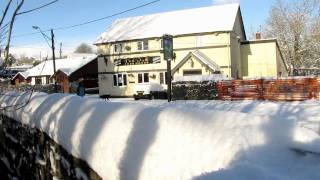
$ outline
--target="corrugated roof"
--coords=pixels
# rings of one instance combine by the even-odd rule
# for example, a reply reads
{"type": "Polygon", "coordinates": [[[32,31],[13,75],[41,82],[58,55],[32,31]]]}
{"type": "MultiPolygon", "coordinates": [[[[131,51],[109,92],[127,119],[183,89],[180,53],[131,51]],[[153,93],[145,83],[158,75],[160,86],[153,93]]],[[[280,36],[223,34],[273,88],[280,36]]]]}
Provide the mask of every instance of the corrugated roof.
{"type": "MultiPolygon", "coordinates": [[[[94,54],[74,54],[64,59],[57,59],[56,62],[56,71],[60,70],[66,74],[67,75],[69,75],[85,65],[94,60],[98,57],[94,54]]],[[[53,60],[47,60],[32,68],[26,71],[28,75],[28,77],[41,76],[51,76],[54,74],[53,65],[53,60]]]]}
{"type": "Polygon", "coordinates": [[[234,4],[217,5],[208,7],[184,10],[141,16],[116,20],[107,31],[101,34],[96,41],[95,44],[110,42],[156,37],[160,37],[164,34],[178,35],[187,34],[206,32],[229,31],[233,30],[234,25],[239,7],[239,3],[232,3],[234,4]]]}

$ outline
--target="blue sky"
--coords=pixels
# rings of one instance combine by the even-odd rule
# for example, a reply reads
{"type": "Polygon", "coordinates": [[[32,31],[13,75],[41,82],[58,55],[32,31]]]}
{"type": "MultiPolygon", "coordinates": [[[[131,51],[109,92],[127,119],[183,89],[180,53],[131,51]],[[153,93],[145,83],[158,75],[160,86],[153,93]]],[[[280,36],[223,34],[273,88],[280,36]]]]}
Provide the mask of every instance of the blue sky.
{"type": "MultiPolygon", "coordinates": [[[[15,24],[14,35],[18,35],[35,32],[32,26],[36,25],[40,27],[44,30],[64,26],[76,24],[86,21],[95,19],[106,16],[128,9],[132,8],[151,1],[152,0],[119,0],[115,1],[107,0],[59,0],[57,3],[35,12],[23,15],[18,18],[15,24]]],[[[115,19],[123,17],[142,15],[175,10],[202,7],[221,3],[238,2],[237,0],[162,0],[156,3],[119,16],[71,29],[60,31],[55,31],[56,41],[56,47],[61,41],[63,44],[63,50],[64,54],[71,52],[78,45],[82,42],[92,44],[97,37],[108,28],[115,19]]],[[[247,34],[248,38],[253,31],[259,30],[260,25],[264,24],[267,17],[270,7],[275,0],[239,0],[247,34]]],[[[40,34],[33,35],[14,38],[12,44],[14,53],[19,54],[23,53],[29,56],[39,56],[41,50],[42,55],[50,54],[50,50],[46,44],[43,38],[40,34]]],[[[50,0],[27,0],[22,9],[25,10],[31,9],[40,5],[52,1],[50,0]]],[[[4,1],[0,1],[0,6],[2,10],[4,7],[4,1]]]]}

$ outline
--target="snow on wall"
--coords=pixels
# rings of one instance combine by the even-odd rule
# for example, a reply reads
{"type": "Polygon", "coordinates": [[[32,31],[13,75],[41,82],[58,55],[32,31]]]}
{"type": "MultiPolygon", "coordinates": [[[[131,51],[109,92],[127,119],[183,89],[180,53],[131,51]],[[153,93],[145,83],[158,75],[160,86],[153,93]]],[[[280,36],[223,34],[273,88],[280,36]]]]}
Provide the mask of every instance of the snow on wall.
{"type": "MultiPolygon", "coordinates": [[[[103,179],[191,179],[200,180],[216,178],[223,179],[320,179],[320,165],[319,156],[313,155],[302,157],[292,152],[289,148],[295,146],[304,147],[319,147],[320,140],[318,132],[320,121],[320,103],[315,101],[291,104],[251,101],[235,102],[207,101],[194,101],[188,102],[180,101],[169,104],[165,103],[153,105],[140,103],[114,102],[106,102],[96,99],[82,98],[72,95],[35,93],[27,106],[19,110],[1,112],[8,116],[29,125],[38,127],[75,156],[85,160],[103,179]]],[[[15,98],[7,96],[0,97],[0,106],[4,106],[26,101],[28,94],[15,98]]]]}
{"type": "Polygon", "coordinates": [[[174,80],[173,79],[173,83],[176,82],[189,82],[191,81],[196,82],[211,81],[215,81],[215,82],[219,81],[228,80],[232,80],[232,78],[228,78],[226,77],[222,74],[212,74],[210,75],[201,75],[185,76],[176,76],[174,80]]]}

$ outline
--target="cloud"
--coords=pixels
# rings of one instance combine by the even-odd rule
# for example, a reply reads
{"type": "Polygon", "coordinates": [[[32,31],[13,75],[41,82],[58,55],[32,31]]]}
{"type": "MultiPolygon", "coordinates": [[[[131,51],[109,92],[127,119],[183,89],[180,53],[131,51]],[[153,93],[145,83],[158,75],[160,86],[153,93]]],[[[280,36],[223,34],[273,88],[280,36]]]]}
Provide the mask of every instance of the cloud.
{"type": "Polygon", "coordinates": [[[239,0],[212,0],[212,3],[215,4],[223,4],[234,3],[238,3],[241,1],[239,0]]]}
{"type": "MultiPolygon", "coordinates": [[[[48,56],[48,58],[51,58],[52,54],[52,50],[48,47],[44,46],[40,46],[32,45],[34,46],[22,47],[13,47],[10,49],[10,53],[18,57],[22,55],[29,57],[39,58],[41,53],[41,58],[44,58],[48,56]]],[[[69,47],[67,48],[63,48],[63,55],[69,54],[69,53],[73,52],[74,48],[75,47],[69,48],[69,47]]],[[[59,50],[57,46],[55,52],[57,58],[59,55],[59,50]]]]}
{"type": "MultiPolygon", "coordinates": [[[[52,56],[52,51],[50,47],[44,42],[42,43],[38,43],[30,44],[32,43],[13,44],[11,48],[10,49],[10,53],[18,57],[22,55],[29,57],[39,58],[41,53],[41,58],[47,58],[45,57],[51,58],[52,56]]],[[[73,53],[73,52],[76,48],[78,46],[82,43],[86,43],[90,45],[92,45],[92,39],[72,39],[68,38],[70,39],[64,39],[63,43],[62,44],[62,56],[69,55],[67,54],[73,53]]],[[[59,57],[59,48],[60,43],[59,43],[58,39],[55,45],[55,53],[56,57],[59,57]]],[[[93,50],[96,50],[95,46],[92,46],[93,50]]]]}

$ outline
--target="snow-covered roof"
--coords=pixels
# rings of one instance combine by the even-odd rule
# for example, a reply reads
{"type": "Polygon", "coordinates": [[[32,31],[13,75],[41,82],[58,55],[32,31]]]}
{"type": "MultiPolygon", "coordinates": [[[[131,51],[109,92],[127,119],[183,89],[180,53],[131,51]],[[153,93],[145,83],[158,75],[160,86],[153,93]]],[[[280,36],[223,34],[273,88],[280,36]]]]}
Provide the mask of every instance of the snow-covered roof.
{"type": "MultiPolygon", "coordinates": [[[[54,62],[56,62],[56,71],[60,70],[61,71],[65,73],[67,75],[69,75],[85,65],[94,60],[98,57],[94,54],[73,54],[64,59],[58,59],[54,62]]],[[[53,60],[47,60],[32,68],[28,70],[27,69],[28,77],[41,76],[51,76],[54,74],[53,65],[53,60]]]]}
{"type": "Polygon", "coordinates": [[[14,77],[11,78],[14,79],[19,75],[20,75],[24,78],[26,79],[28,76],[28,72],[26,71],[22,72],[18,72],[14,77]]]}
{"type": "Polygon", "coordinates": [[[125,18],[116,20],[107,31],[101,34],[96,41],[95,44],[103,43],[127,40],[139,39],[155,37],[160,37],[165,34],[177,35],[197,33],[206,32],[229,31],[233,30],[234,25],[239,7],[239,3],[233,3],[231,4],[219,5],[200,8],[183,10],[154,14],[143,16],[125,18]]]}
{"type": "Polygon", "coordinates": [[[8,67],[10,69],[28,69],[34,67],[32,65],[24,64],[23,65],[19,65],[8,67]]]}

